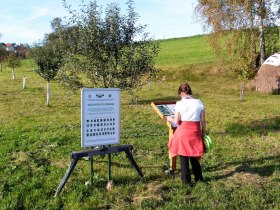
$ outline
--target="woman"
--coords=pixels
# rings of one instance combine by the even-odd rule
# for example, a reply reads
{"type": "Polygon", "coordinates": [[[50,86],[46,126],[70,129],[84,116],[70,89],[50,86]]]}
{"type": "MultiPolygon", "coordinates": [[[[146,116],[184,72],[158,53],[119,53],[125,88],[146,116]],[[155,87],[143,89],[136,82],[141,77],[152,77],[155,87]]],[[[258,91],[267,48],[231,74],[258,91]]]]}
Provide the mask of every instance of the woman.
{"type": "Polygon", "coordinates": [[[205,115],[204,106],[200,99],[195,99],[192,95],[192,91],[190,86],[186,83],[180,85],[178,89],[178,93],[181,97],[181,101],[178,101],[175,106],[175,114],[174,118],[170,117],[167,117],[167,120],[175,123],[179,125],[174,134],[174,135],[168,145],[169,150],[172,156],[180,155],[181,173],[181,178],[183,183],[191,185],[191,176],[189,166],[189,159],[192,166],[193,173],[195,177],[195,182],[203,181],[202,170],[199,161],[200,157],[204,154],[204,150],[203,137],[205,135],[206,127],[205,115]]]}

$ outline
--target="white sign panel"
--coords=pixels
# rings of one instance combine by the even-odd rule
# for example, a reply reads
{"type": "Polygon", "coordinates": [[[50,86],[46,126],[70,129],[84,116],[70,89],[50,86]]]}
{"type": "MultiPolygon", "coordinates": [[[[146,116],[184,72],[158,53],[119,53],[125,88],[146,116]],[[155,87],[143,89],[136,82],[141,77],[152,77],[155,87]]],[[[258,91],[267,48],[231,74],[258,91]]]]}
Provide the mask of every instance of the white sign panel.
{"type": "Polygon", "coordinates": [[[95,146],[115,144],[119,144],[120,140],[120,89],[116,88],[83,88],[81,91],[81,147],[91,147],[95,146]]]}

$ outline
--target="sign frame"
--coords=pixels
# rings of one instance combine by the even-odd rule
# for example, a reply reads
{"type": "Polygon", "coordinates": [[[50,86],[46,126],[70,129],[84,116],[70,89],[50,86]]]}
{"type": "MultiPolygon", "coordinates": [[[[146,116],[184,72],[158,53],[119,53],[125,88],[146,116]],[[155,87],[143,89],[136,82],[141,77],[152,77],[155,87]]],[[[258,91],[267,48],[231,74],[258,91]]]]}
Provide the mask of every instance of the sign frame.
{"type": "Polygon", "coordinates": [[[81,91],[81,147],[91,147],[118,144],[120,143],[120,88],[82,88],[81,91]]]}

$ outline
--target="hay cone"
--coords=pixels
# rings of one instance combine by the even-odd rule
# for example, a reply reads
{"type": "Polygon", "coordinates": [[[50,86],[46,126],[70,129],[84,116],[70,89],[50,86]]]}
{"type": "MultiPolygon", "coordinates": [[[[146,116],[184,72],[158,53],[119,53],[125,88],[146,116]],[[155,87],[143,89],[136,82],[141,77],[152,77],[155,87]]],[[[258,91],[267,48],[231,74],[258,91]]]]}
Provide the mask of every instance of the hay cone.
{"type": "Polygon", "coordinates": [[[268,93],[275,92],[280,90],[280,53],[276,53],[268,58],[261,67],[258,72],[257,75],[254,80],[253,83],[255,86],[257,91],[268,93]]]}

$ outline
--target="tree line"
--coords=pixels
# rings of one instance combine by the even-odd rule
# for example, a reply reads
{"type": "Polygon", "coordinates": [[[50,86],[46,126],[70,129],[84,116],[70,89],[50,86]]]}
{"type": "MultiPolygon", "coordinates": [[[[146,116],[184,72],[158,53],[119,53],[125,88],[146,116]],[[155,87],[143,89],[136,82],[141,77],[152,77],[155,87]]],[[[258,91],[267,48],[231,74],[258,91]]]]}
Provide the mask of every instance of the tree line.
{"type": "Polygon", "coordinates": [[[254,70],[262,64],[268,56],[276,52],[280,51],[280,32],[276,22],[280,20],[280,7],[279,0],[198,0],[195,10],[195,12],[198,18],[203,24],[205,30],[210,31],[208,38],[209,42],[213,48],[217,56],[223,62],[227,61],[231,69],[237,72],[241,77],[249,79],[256,75],[254,70]]]}
{"type": "MultiPolygon", "coordinates": [[[[36,66],[36,72],[46,80],[49,88],[50,81],[57,77],[62,83],[67,85],[72,89],[84,87],[119,87],[125,90],[132,90],[145,84],[158,70],[155,66],[155,59],[159,51],[159,46],[145,31],[146,26],[137,24],[139,16],[135,11],[133,0],[128,0],[126,14],[121,14],[120,6],[116,3],[108,4],[104,11],[95,1],[88,4],[82,4],[78,10],[73,10],[66,0],[62,0],[63,4],[69,14],[68,18],[55,17],[51,22],[52,32],[45,35],[44,39],[33,46],[31,54],[36,66]]],[[[275,25],[280,16],[280,4],[275,0],[199,0],[195,8],[195,13],[208,32],[208,40],[220,62],[226,62],[226,66],[238,74],[242,79],[251,79],[256,73],[256,69],[264,62],[265,58],[280,49],[279,26],[275,25]]]]}
{"type": "Polygon", "coordinates": [[[158,71],[155,67],[155,59],[159,51],[159,47],[157,43],[152,40],[144,30],[146,26],[137,24],[139,16],[135,11],[134,6],[134,2],[130,0],[127,3],[127,14],[122,16],[120,6],[116,3],[108,4],[104,12],[97,4],[96,1],[81,5],[80,10],[72,10],[70,5],[64,0],[63,4],[69,13],[69,18],[65,19],[58,17],[53,19],[51,24],[53,32],[45,35],[44,40],[36,44],[30,52],[36,64],[36,72],[47,81],[49,88],[49,83],[56,75],[63,84],[67,84],[70,88],[75,89],[83,87],[105,87],[103,88],[116,87],[131,91],[136,88],[141,86],[147,82],[147,78],[150,77],[158,71]]]}

